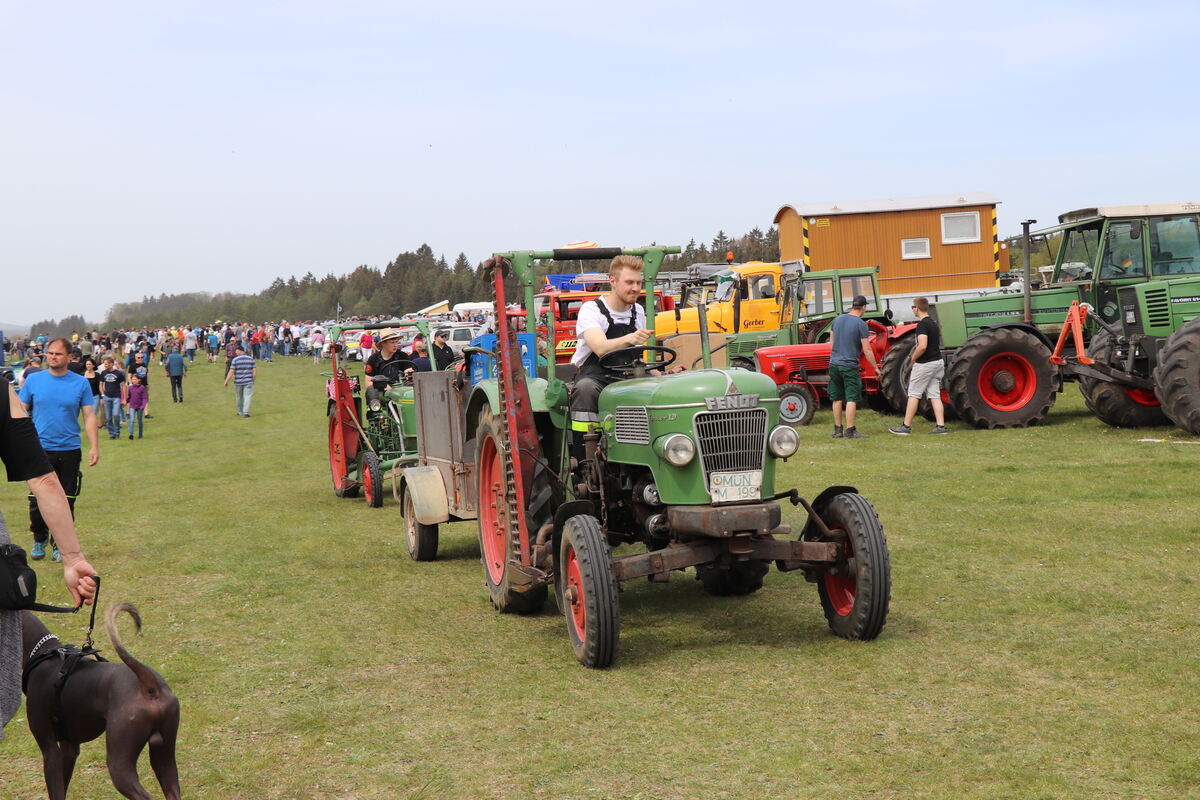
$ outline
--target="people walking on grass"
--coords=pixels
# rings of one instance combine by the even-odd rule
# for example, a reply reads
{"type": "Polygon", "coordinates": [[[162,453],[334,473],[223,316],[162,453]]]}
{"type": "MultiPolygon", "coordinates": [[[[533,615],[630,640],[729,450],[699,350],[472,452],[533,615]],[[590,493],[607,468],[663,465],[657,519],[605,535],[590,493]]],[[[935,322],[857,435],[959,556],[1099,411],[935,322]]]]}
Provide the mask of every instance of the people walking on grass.
{"type": "Polygon", "coordinates": [[[220,334],[215,328],[210,330],[206,338],[206,354],[208,359],[208,363],[215,363],[220,346],[220,334]]]}
{"type": "Polygon", "coordinates": [[[911,308],[917,317],[916,340],[910,358],[911,368],[907,393],[907,402],[903,424],[888,428],[889,432],[900,435],[907,435],[911,433],[914,420],[922,398],[928,398],[933,410],[936,425],[929,433],[938,434],[948,433],[945,423],[944,404],[941,398],[941,381],[944,375],[945,365],[940,349],[940,328],[930,315],[928,298],[917,296],[911,308]]]}
{"type": "Polygon", "coordinates": [[[858,295],[853,298],[850,311],[839,316],[833,321],[830,344],[832,348],[828,389],[834,416],[833,438],[855,439],[867,437],[856,429],[857,404],[862,401],[862,386],[860,374],[860,357],[864,354],[874,370],[878,372],[873,350],[870,346],[868,326],[862,318],[867,306],[866,296],[858,295]],[[843,404],[845,408],[845,426],[843,429],[843,404]]]}
{"type": "Polygon", "coordinates": [[[172,401],[182,403],[184,398],[183,381],[188,369],[187,364],[176,346],[166,358],[165,371],[169,379],[171,389],[172,401]]]}
{"type": "Polygon", "coordinates": [[[369,360],[373,353],[375,341],[370,331],[364,331],[359,338],[360,356],[364,364],[369,360]]]}
{"type": "MultiPolygon", "coordinates": [[[[30,414],[40,442],[67,496],[72,514],[82,481],[80,468],[82,460],[79,414],[83,411],[85,431],[89,442],[88,466],[96,466],[100,457],[96,420],[89,384],[83,376],[71,372],[67,367],[70,344],[66,338],[55,338],[47,343],[48,369],[31,376],[23,384],[18,398],[30,414]]],[[[30,528],[35,541],[29,555],[35,560],[43,558],[49,541],[54,562],[61,560],[60,552],[49,538],[50,530],[39,506],[37,497],[29,497],[30,528]]]]}
{"type": "Polygon", "coordinates": [[[102,412],[101,405],[101,397],[100,376],[94,358],[89,357],[84,360],[84,369],[83,376],[88,382],[93,399],[93,406],[94,412],[97,416],[97,425],[104,424],[100,416],[102,412]]]}
{"type": "Polygon", "coordinates": [[[108,354],[103,361],[103,368],[99,374],[104,416],[105,422],[110,439],[119,439],[123,408],[127,400],[127,382],[126,373],[116,367],[114,357],[108,354]]]}
{"type": "Polygon", "coordinates": [[[315,364],[319,364],[322,360],[325,341],[325,335],[321,328],[315,328],[310,338],[310,349],[312,350],[313,360],[315,364]]]}
{"type": "Polygon", "coordinates": [[[142,438],[144,425],[144,412],[148,402],[148,394],[146,388],[136,374],[130,375],[127,397],[127,405],[129,425],[129,440],[134,439],[134,430],[136,424],[137,432],[137,438],[142,438]]]}
{"type": "Polygon", "coordinates": [[[247,355],[243,344],[239,343],[235,345],[235,356],[230,362],[225,377],[223,385],[228,387],[231,377],[234,381],[235,405],[238,417],[250,417],[250,409],[256,375],[256,364],[253,358],[247,355]]]}

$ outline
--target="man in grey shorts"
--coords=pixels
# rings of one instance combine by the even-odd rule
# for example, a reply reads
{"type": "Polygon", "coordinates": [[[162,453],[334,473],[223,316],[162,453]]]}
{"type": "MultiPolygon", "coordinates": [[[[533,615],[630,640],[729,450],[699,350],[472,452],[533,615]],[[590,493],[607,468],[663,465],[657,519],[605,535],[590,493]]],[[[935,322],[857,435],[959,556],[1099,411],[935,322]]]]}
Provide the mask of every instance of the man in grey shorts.
{"type": "Polygon", "coordinates": [[[929,315],[929,303],[926,297],[917,297],[912,307],[918,319],[916,330],[916,343],[912,350],[907,403],[903,424],[889,428],[889,432],[900,435],[909,435],[921,398],[928,398],[933,409],[936,425],[929,433],[944,434],[949,433],[944,423],[944,405],[941,398],[941,381],[944,375],[945,365],[940,352],[940,330],[937,324],[929,315]]]}

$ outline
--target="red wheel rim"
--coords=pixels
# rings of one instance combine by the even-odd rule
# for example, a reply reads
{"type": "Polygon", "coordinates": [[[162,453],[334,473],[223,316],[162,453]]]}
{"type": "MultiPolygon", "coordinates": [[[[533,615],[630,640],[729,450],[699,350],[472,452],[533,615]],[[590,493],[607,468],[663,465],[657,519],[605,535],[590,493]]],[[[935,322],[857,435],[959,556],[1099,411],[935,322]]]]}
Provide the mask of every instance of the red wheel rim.
{"type": "Polygon", "coordinates": [[[980,395],[986,403],[997,411],[1006,412],[1019,410],[1027,405],[1035,393],[1037,382],[1035,370],[1027,358],[1015,353],[1007,352],[995,355],[988,359],[979,372],[978,387],[980,395]]]}
{"type": "Polygon", "coordinates": [[[372,471],[364,459],[362,467],[361,482],[362,482],[364,498],[369,505],[373,505],[375,490],[372,473],[372,471]]]}
{"type": "MultiPolygon", "coordinates": [[[[824,583],[829,603],[835,613],[839,616],[844,617],[849,615],[853,609],[856,595],[856,575],[842,577],[827,573],[824,577],[824,583]]],[[[852,546],[848,537],[845,541],[845,551],[848,559],[853,557],[852,546]]]]}
{"type": "Polygon", "coordinates": [[[582,642],[585,638],[586,626],[586,615],[583,582],[574,547],[568,547],[566,571],[567,590],[566,594],[571,598],[568,617],[577,639],[582,642]]]}
{"type": "Polygon", "coordinates": [[[499,585],[503,578],[507,559],[506,534],[506,517],[504,502],[503,464],[493,437],[487,435],[480,444],[479,468],[480,472],[479,522],[481,534],[481,548],[486,570],[493,585],[499,585]]]}
{"type": "Polygon", "coordinates": [[[1131,400],[1140,405],[1151,407],[1157,407],[1161,405],[1154,391],[1136,388],[1124,388],[1124,392],[1131,400]]]}
{"type": "Polygon", "coordinates": [[[330,466],[334,488],[338,490],[344,488],[346,473],[346,460],[338,432],[339,421],[336,414],[330,417],[329,424],[328,438],[330,466]]]}

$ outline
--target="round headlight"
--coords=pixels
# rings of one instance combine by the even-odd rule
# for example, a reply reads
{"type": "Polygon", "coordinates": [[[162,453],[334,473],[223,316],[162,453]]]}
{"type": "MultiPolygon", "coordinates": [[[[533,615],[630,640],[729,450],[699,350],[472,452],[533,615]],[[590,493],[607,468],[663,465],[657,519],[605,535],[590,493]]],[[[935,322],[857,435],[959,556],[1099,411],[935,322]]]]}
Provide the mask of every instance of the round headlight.
{"type": "Polygon", "coordinates": [[[768,441],[770,451],[777,458],[787,458],[795,454],[799,446],[799,437],[795,429],[789,426],[777,426],[771,431],[768,441]]]}
{"type": "Polygon", "coordinates": [[[660,454],[664,458],[671,464],[677,467],[685,466],[695,457],[696,449],[695,445],[691,438],[684,434],[676,433],[667,436],[657,442],[660,454]]]}

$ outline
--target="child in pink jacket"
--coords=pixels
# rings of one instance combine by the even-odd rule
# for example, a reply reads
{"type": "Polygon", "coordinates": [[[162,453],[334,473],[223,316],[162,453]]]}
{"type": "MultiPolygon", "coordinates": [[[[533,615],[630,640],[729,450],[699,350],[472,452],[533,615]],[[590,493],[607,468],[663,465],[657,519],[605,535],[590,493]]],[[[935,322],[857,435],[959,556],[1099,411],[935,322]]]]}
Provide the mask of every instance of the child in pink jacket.
{"type": "Polygon", "coordinates": [[[142,439],[144,412],[148,402],[148,391],[136,374],[131,373],[126,406],[128,410],[129,426],[129,439],[132,441],[135,422],[138,430],[137,438],[142,439]]]}

